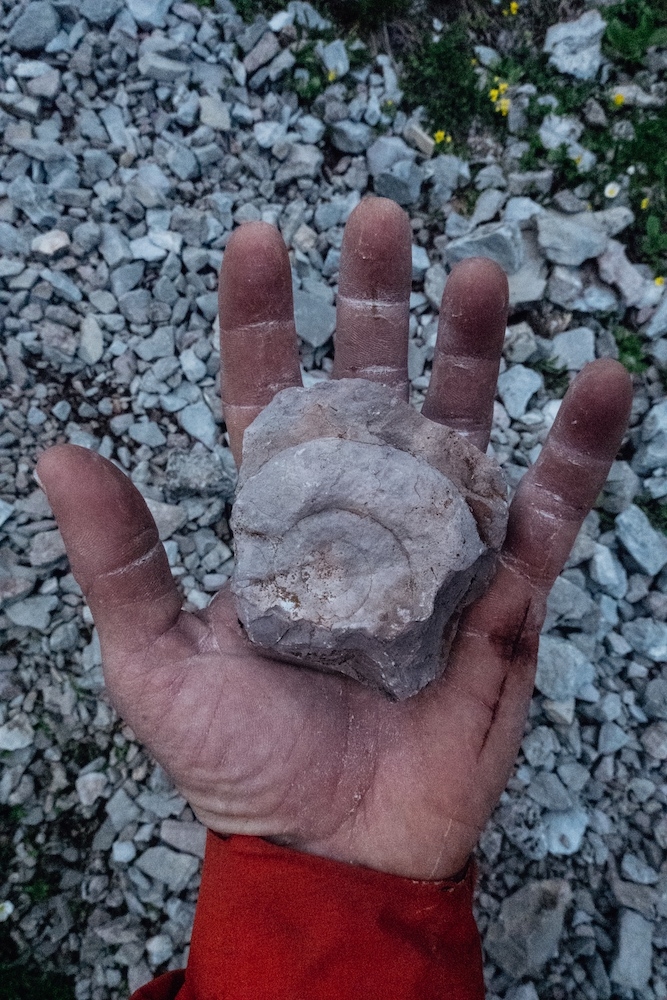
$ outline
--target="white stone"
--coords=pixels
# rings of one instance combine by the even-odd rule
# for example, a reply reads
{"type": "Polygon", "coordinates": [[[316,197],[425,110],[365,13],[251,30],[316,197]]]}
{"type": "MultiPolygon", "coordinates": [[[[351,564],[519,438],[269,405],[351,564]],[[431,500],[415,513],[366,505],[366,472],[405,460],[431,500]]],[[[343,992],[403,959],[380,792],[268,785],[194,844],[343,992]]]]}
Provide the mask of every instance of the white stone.
{"type": "Polygon", "coordinates": [[[184,431],[202,443],[212,450],[218,440],[218,431],[214,417],[206,403],[202,401],[188,405],[177,413],[177,420],[184,431]]]}
{"type": "Polygon", "coordinates": [[[117,863],[128,864],[132,862],[136,856],[136,849],[134,845],[131,841],[115,841],[112,846],[112,860],[117,863]]]}
{"type": "Polygon", "coordinates": [[[218,131],[227,132],[231,130],[231,120],[229,106],[216,96],[207,95],[200,98],[199,106],[200,108],[200,122],[218,131]]]}
{"type": "Polygon", "coordinates": [[[321,42],[317,43],[316,50],[327,72],[337,79],[344,76],[349,72],[350,64],[345,44],[341,39],[338,39],[326,45],[321,42]]]}
{"type": "Polygon", "coordinates": [[[595,336],[593,330],[587,327],[578,327],[556,335],[552,342],[552,358],[556,364],[571,371],[579,371],[588,363],[595,360],[595,336]]]}
{"type": "Polygon", "coordinates": [[[180,506],[168,504],[150,498],[146,498],[146,503],[158,529],[160,540],[164,541],[181,528],[188,520],[188,515],[186,510],[180,506]]]}
{"type": "Polygon", "coordinates": [[[631,307],[644,308],[656,305],[662,297],[662,289],[653,282],[645,277],[637,266],[628,261],[625,248],[618,240],[610,239],[605,251],[598,259],[598,268],[602,280],[617,287],[623,297],[626,306],[631,307]]]}
{"type": "Polygon", "coordinates": [[[617,536],[626,549],[639,565],[643,571],[652,576],[656,576],[667,563],[667,537],[654,529],[648,518],[641,509],[633,504],[617,516],[615,526],[617,536]]]}
{"type": "Polygon", "coordinates": [[[429,423],[385,386],[356,378],[321,382],[316,388],[280,391],[245,432],[239,487],[232,514],[236,561],[232,581],[237,613],[249,638],[261,648],[291,662],[341,672],[401,699],[411,696],[436,677],[443,667],[443,628],[471,591],[472,581],[490,570],[506,524],[505,485],[500,486],[500,469],[479,452],[463,451],[464,439],[439,425],[429,423]],[[469,475],[478,476],[474,506],[467,505],[469,475]],[[480,497],[488,512],[480,519],[480,497]]]}
{"type": "Polygon", "coordinates": [[[199,870],[199,860],[193,856],[176,852],[164,846],[149,847],[136,861],[136,867],[145,874],[166,885],[174,893],[179,893],[186,887],[190,879],[199,870]]]}
{"type": "Polygon", "coordinates": [[[568,856],[574,854],[580,849],[588,823],[588,815],[584,809],[578,808],[566,811],[547,812],[544,817],[549,853],[556,856],[568,856]]]}
{"type": "Polygon", "coordinates": [[[14,506],[10,504],[5,501],[0,499],[0,527],[13,515],[14,511],[14,506]]]}
{"type": "Polygon", "coordinates": [[[89,314],[83,318],[81,325],[81,336],[78,349],[78,354],[82,361],[90,365],[94,365],[101,359],[104,349],[103,333],[99,324],[94,315],[89,314]]]}
{"type": "Polygon", "coordinates": [[[75,786],[80,803],[84,806],[92,806],[96,800],[103,795],[107,785],[107,777],[104,773],[98,772],[91,772],[81,775],[76,779],[75,786]]]}
{"type": "Polygon", "coordinates": [[[595,677],[595,667],[572,642],[555,636],[543,635],[540,638],[536,678],[535,685],[539,692],[553,701],[564,701],[577,695],[581,687],[592,682],[595,677]]]}
{"type": "Polygon", "coordinates": [[[173,944],[170,937],[166,934],[159,934],[148,939],[146,943],[146,950],[151,967],[155,968],[165,963],[172,957],[174,950],[173,944]]]}
{"type": "Polygon", "coordinates": [[[0,726],[0,751],[12,751],[24,749],[31,745],[34,739],[34,730],[27,716],[23,713],[19,713],[7,722],[0,726]]]}
{"type": "Polygon", "coordinates": [[[523,365],[518,364],[512,366],[499,376],[498,383],[498,393],[510,417],[514,419],[520,418],[525,412],[532,396],[544,386],[543,375],[523,365]]]}
{"type": "Polygon", "coordinates": [[[548,259],[555,263],[576,266],[591,258],[600,256],[607,248],[608,236],[601,220],[597,219],[593,213],[578,213],[574,215],[567,215],[551,211],[547,211],[537,217],[538,241],[548,259]]]}
{"type": "Polygon", "coordinates": [[[165,259],[167,255],[167,250],[156,245],[148,235],[137,239],[130,241],[130,247],[133,259],[149,262],[157,262],[165,259]]]}
{"type": "Polygon", "coordinates": [[[597,74],[602,60],[600,44],[607,24],[597,10],[586,12],[576,20],[552,25],[547,32],[543,51],[550,56],[549,62],[560,72],[582,80],[593,80],[597,74]]]}
{"type": "Polygon", "coordinates": [[[646,989],[651,975],[653,950],[652,945],[653,925],[638,912],[627,910],[621,910],[618,946],[617,953],[612,966],[610,976],[611,980],[626,989],[642,991],[646,989]]]}
{"type": "Polygon", "coordinates": [[[71,242],[68,234],[61,230],[55,229],[48,232],[40,234],[32,240],[31,247],[33,252],[47,258],[53,258],[59,256],[68,250],[71,242]]]}

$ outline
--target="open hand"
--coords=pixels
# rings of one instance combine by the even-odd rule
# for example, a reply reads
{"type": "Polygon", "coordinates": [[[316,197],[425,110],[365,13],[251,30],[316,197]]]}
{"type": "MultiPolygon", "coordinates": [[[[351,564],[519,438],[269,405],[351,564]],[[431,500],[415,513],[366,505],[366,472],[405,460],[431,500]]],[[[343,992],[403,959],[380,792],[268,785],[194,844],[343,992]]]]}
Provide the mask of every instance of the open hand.
{"type": "MultiPolygon", "coordinates": [[[[71,566],[89,604],[99,632],[108,694],[116,709],[170,775],[201,821],[217,833],[256,835],[300,850],[416,879],[442,879],[461,871],[506,783],[516,757],[533,688],[538,642],[548,592],[563,566],[582,521],[600,491],[621,441],[631,404],[631,381],[619,363],[604,359],[588,365],[569,390],[537,463],[523,477],[511,507],[508,534],[495,577],[486,593],[465,611],[443,677],[400,704],[347,678],[293,667],[258,655],[239,626],[227,586],[203,612],[185,613],[151,514],[135,486],[113,464],[90,451],[67,445],[48,449],[37,469],[62,532],[71,566]]],[[[289,259],[278,230],[258,222],[237,229],[226,249],[220,282],[223,411],[234,455],[240,463],[243,431],[279,389],[300,384],[289,259]]],[[[341,262],[334,377],[359,377],[384,382],[406,396],[412,234],[407,216],[392,202],[371,198],[357,208],[346,229],[341,262]]],[[[451,274],[444,294],[432,379],[422,413],[457,430],[483,450],[487,447],[507,311],[507,281],[490,261],[477,259],[461,263],[451,274]]]]}

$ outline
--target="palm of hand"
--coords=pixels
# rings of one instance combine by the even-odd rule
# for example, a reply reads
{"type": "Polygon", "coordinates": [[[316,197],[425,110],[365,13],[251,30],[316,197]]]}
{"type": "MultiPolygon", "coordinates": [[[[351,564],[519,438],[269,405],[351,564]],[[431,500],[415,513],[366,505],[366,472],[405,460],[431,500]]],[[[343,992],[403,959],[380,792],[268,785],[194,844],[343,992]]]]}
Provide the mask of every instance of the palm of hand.
{"type": "MultiPolygon", "coordinates": [[[[226,587],[203,613],[185,614],[149,512],[131,482],[108,461],[70,445],[45,452],[37,467],[62,531],[73,570],[90,604],[100,634],[108,691],[116,708],[174,780],[203,823],[218,832],[257,835],[306,851],[418,879],[443,878],[460,871],[508,778],[520,742],[533,683],[538,640],[547,595],[616,452],[627,421],[631,391],[624,370],[612,361],[591,364],[569,393],[539,461],[523,479],[512,506],[507,540],[492,586],[463,616],[443,677],[406,702],[395,703],[347,678],[299,669],[261,657],[245,639],[226,587]]],[[[288,259],[277,232],[260,225],[239,229],[228,245],[221,280],[221,341],[224,411],[232,448],[239,461],[244,429],[280,388],[300,383],[288,259]],[[255,340],[256,357],[248,358],[248,338],[255,340]]],[[[342,258],[334,376],[376,378],[406,392],[407,330],[411,239],[406,217],[391,202],[363,202],[348,225],[342,258]]],[[[505,276],[487,261],[468,261],[451,275],[445,294],[431,385],[423,413],[460,431],[482,448],[487,444],[507,306],[505,276]]]]}

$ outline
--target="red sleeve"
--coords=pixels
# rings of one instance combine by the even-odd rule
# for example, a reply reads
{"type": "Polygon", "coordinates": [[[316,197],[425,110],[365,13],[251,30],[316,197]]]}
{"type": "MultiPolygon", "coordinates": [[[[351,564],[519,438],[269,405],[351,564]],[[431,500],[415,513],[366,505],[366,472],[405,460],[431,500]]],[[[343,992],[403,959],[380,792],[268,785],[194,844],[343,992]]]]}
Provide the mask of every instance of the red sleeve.
{"type": "Polygon", "coordinates": [[[166,974],[133,994],[132,1000],[304,1000],[387,1000],[484,1000],[480,939],[472,913],[474,870],[471,864],[464,879],[457,883],[416,881],[275,846],[260,838],[237,836],[225,838],[209,833],[187,970],[166,974]]]}

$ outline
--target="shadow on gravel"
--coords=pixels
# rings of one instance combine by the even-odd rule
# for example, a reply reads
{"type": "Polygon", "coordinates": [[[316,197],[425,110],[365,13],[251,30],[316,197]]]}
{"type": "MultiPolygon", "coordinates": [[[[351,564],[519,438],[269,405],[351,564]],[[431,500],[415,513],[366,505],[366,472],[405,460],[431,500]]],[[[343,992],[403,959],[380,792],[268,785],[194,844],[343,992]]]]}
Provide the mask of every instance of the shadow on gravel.
{"type": "Polygon", "coordinates": [[[74,1000],[74,982],[63,974],[43,972],[35,962],[17,959],[16,946],[8,932],[0,929],[0,981],[3,1000],[46,1000],[74,1000]]]}

